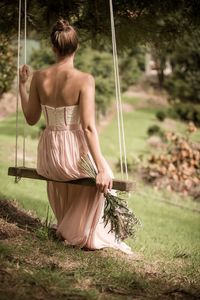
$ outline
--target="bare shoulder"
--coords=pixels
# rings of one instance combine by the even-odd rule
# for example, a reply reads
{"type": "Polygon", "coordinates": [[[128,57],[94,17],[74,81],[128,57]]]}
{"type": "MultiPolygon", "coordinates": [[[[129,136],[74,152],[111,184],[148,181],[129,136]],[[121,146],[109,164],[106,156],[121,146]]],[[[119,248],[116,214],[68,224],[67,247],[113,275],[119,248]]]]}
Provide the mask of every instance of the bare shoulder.
{"type": "Polygon", "coordinates": [[[89,85],[93,86],[95,84],[95,80],[92,74],[80,71],[81,70],[76,70],[77,74],[78,77],[82,87],[84,87],[89,85]]]}
{"type": "Polygon", "coordinates": [[[44,77],[44,73],[43,75],[42,70],[34,70],[32,73],[32,81],[36,83],[40,82],[40,79],[44,77]]]}
{"type": "Polygon", "coordinates": [[[43,76],[47,74],[48,74],[48,73],[50,69],[50,67],[47,67],[42,69],[36,70],[35,70],[33,75],[39,77],[43,76]]]}

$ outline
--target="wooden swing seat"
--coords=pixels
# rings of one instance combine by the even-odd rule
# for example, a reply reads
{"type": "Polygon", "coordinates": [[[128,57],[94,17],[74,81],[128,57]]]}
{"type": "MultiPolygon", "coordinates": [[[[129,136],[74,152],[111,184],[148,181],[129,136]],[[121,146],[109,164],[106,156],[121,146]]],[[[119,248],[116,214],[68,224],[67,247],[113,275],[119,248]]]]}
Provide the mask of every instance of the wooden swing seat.
{"type": "MultiPolygon", "coordinates": [[[[42,176],[37,173],[36,169],[32,168],[22,167],[9,167],[8,170],[8,175],[17,177],[22,178],[26,178],[42,180],[50,181],[54,181],[56,180],[51,180],[42,176]]],[[[128,192],[133,191],[135,186],[134,182],[125,180],[121,180],[113,179],[113,189],[121,191],[125,191],[128,192]]],[[[95,186],[96,184],[92,178],[81,178],[77,179],[68,181],[62,181],[64,182],[72,184],[82,185],[89,186],[95,186]]],[[[63,182],[61,181],[56,181],[59,182],[63,182]]]]}

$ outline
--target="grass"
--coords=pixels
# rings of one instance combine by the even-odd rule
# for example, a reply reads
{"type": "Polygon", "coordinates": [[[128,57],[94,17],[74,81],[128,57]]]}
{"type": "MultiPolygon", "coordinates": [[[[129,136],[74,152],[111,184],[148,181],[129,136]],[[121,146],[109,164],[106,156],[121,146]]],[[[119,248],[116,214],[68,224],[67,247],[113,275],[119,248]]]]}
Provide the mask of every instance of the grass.
{"type": "MultiPolygon", "coordinates": [[[[148,152],[147,143],[146,144],[147,133],[146,133],[149,126],[153,125],[156,121],[153,114],[148,111],[139,110],[124,114],[124,118],[125,136],[127,151],[127,157],[132,157],[140,155],[143,155],[148,152]],[[140,125],[142,121],[142,126],[140,125]]],[[[109,162],[114,163],[119,156],[118,136],[117,131],[117,119],[115,118],[107,127],[101,136],[101,143],[102,151],[105,155],[109,162]]]]}
{"type": "MultiPolygon", "coordinates": [[[[126,139],[127,157],[130,158],[140,156],[145,156],[153,149],[150,149],[147,143],[147,137],[148,139],[147,131],[149,127],[153,125],[157,125],[161,127],[161,129],[171,131],[177,132],[181,134],[185,133],[188,124],[182,122],[169,119],[166,120],[166,122],[162,122],[158,121],[155,115],[159,108],[145,107],[136,109],[128,113],[124,113],[125,141],[126,139]]],[[[102,150],[109,162],[114,163],[119,156],[118,136],[117,127],[117,117],[115,117],[113,121],[108,125],[101,136],[101,144],[102,150]]],[[[197,130],[191,137],[192,140],[198,142],[200,139],[200,130],[197,130]]],[[[129,104],[133,105],[139,101],[137,97],[130,98],[126,97],[125,100],[129,99],[129,104]]]]}
{"type": "Polygon", "coordinates": [[[139,252],[142,248],[149,260],[156,258],[153,256],[162,256],[162,259],[172,260],[178,248],[195,256],[199,262],[200,254],[198,253],[199,239],[198,231],[193,229],[199,227],[199,215],[185,210],[177,209],[176,207],[168,206],[164,203],[158,202],[154,206],[150,197],[145,197],[141,198],[141,196],[135,195],[134,204],[134,208],[139,216],[143,215],[142,221],[143,227],[139,234],[139,238],[136,244],[131,241],[132,246],[139,252]],[[145,215],[142,213],[145,208],[145,215]],[[148,233],[151,228],[151,234],[148,233]]]}
{"type": "MultiPolygon", "coordinates": [[[[136,240],[129,239],[127,242],[133,249],[135,256],[131,259],[125,255],[110,249],[92,252],[86,252],[76,248],[65,247],[61,242],[50,239],[44,227],[32,232],[27,232],[14,238],[5,240],[0,243],[0,254],[2,263],[1,270],[4,275],[0,285],[2,299],[38,299],[37,295],[44,299],[132,299],[133,295],[138,299],[173,299],[177,296],[183,299],[197,299],[199,291],[200,271],[199,272],[200,255],[199,251],[200,239],[199,231],[200,227],[200,221],[199,214],[189,210],[191,208],[200,209],[200,204],[186,197],[182,199],[179,195],[163,191],[156,191],[141,182],[137,182],[137,189],[129,200],[129,204],[141,221],[142,225],[137,234],[136,240]],[[178,204],[184,204],[188,209],[184,209],[161,202],[162,199],[178,204]]],[[[48,204],[45,182],[23,179],[16,185],[13,178],[6,175],[8,166],[14,164],[14,147],[15,143],[14,130],[14,115],[0,122],[1,141],[0,146],[0,186],[1,196],[10,199],[16,199],[20,206],[30,211],[44,220],[46,216],[48,204]]],[[[154,115],[155,110],[146,109],[134,110],[124,115],[128,157],[147,156],[150,150],[147,145],[147,128],[154,124],[159,124],[154,115]]],[[[117,124],[115,118],[103,131],[100,138],[103,153],[113,168],[119,156],[117,141],[117,124]]],[[[37,138],[39,130],[39,126],[29,128],[27,142],[27,166],[33,166],[36,160],[37,138]]],[[[181,131],[185,125],[179,122],[173,122],[174,130],[181,131]]],[[[19,145],[19,154],[22,154],[22,139],[20,136],[19,145]]],[[[20,129],[22,133],[23,119],[20,115],[20,129]]],[[[115,172],[116,177],[120,174],[115,172]]]]}
{"type": "MultiPolygon", "coordinates": [[[[120,299],[120,295],[130,295],[133,293],[139,293],[148,287],[148,278],[144,278],[144,275],[138,273],[134,267],[129,271],[129,263],[115,253],[109,251],[105,252],[84,252],[77,249],[70,248],[66,249],[62,244],[48,239],[44,242],[34,237],[27,242],[25,236],[19,240],[24,242],[22,247],[17,245],[18,238],[12,240],[12,245],[3,247],[4,251],[0,251],[0,257],[8,262],[1,267],[1,271],[5,271],[5,267],[15,271],[15,275],[10,278],[10,274],[6,274],[8,278],[9,282],[12,286],[17,285],[18,289],[16,290],[15,299],[31,299],[37,299],[36,295],[42,296],[42,299],[53,299],[56,295],[56,299],[99,299],[99,295],[103,295],[102,299],[120,299]],[[9,248],[9,255],[5,254],[9,248]],[[40,252],[40,256],[36,255],[40,252]]],[[[13,290],[6,287],[7,283],[5,279],[5,285],[3,291],[4,299],[9,299],[14,296],[13,290]]]]}

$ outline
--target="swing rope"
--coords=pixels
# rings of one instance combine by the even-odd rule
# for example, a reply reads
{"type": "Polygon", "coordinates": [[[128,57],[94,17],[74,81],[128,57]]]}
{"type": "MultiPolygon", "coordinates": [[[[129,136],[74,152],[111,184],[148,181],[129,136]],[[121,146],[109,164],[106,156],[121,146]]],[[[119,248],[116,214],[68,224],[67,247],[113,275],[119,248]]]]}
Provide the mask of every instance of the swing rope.
{"type": "MultiPolygon", "coordinates": [[[[18,40],[17,57],[17,86],[16,91],[17,95],[16,104],[16,132],[15,149],[15,167],[18,167],[18,142],[19,128],[18,124],[19,116],[19,74],[20,56],[20,42],[21,24],[21,0],[19,0],[19,6],[18,23],[18,40]]],[[[17,178],[15,176],[15,182],[17,182],[17,178]]]]}
{"type": "MultiPolygon", "coordinates": [[[[20,78],[19,70],[20,66],[21,46],[21,24],[22,6],[22,2],[23,1],[19,0],[19,5],[18,26],[18,37],[17,58],[17,85],[16,92],[17,96],[16,105],[16,130],[15,151],[15,166],[17,169],[18,165],[18,153],[19,127],[19,102],[20,98],[19,93],[19,76],[20,78]]],[[[27,2],[28,1],[24,0],[24,64],[26,64],[27,44],[26,40],[27,32],[27,21],[26,23],[27,17],[27,2]]],[[[25,167],[26,157],[26,122],[24,117],[23,136],[23,167],[25,167]]],[[[19,178],[15,176],[15,182],[18,182],[19,178]]]]}
{"type": "Polygon", "coordinates": [[[122,109],[121,91],[120,86],[119,72],[118,63],[118,58],[116,42],[115,26],[114,21],[113,5],[112,0],[109,0],[110,8],[111,31],[112,37],[113,60],[114,67],[115,85],[116,96],[117,108],[117,113],[118,133],[119,144],[120,156],[120,163],[121,175],[122,179],[124,178],[124,174],[125,172],[126,180],[128,180],[127,157],[126,152],[126,147],[124,129],[124,125],[122,109]]]}
{"type": "MultiPolygon", "coordinates": [[[[26,64],[27,60],[27,0],[24,0],[24,64],[26,64]]],[[[23,135],[23,167],[25,167],[26,157],[26,127],[27,127],[25,118],[24,118],[23,135]]]]}

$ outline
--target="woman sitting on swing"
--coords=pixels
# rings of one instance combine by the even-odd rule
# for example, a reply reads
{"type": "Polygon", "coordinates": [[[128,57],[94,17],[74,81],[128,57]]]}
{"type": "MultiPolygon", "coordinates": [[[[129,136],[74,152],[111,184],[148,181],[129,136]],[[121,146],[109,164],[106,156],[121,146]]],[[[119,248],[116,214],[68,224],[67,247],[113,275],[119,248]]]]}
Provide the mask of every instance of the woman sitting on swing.
{"type": "Polygon", "coordinates": [[[28,124],[33,125],[37,123],[40,118],[42,111],[46,122],[46,128],[40,138],[38,148],[37,171],[40,175],[53,180],[64,181],[87,177],[79,167],[79,162],[82,155],[88,154],[97,172],[96,182],[96,186],[84,186],[58,182],[47,181],[47,190],[49,201],[57,221],[56,233],[63,238],[66,244],[73,245],[90,249],[99,249],[107,247],[111,247],[119,249],[127,253],[132,253],[130,248],[123,242],[115,239],[114,233],[110,232],[110,223],[105,226],[102,219],[105,199],[104,195],[107,191],[112,189],[112,181],[113,175],[109,166],[101,153],[98,136],[95,125],[95,85],[93,77],[89,74],[77,70],[73,65],[75,53],[78,46],[78,39],[76,30],[64,19],[59,19],[54,26],[51,33],[51,37],[52,47],[57,60],[55,64],[47,68],[34,73],[31,84],[29,97],[27,96],[25,83],[29,77],[29,69],[25,64],[20,70],[20,92],[23,111],[28,124]]]}

